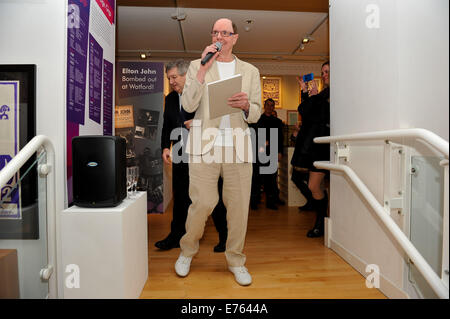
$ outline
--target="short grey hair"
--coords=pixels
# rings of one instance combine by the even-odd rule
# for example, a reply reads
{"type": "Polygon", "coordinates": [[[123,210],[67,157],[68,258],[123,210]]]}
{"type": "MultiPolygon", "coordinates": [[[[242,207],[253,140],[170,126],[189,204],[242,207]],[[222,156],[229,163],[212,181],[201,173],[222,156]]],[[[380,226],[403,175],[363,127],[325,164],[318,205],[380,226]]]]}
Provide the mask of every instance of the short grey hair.
{"type": "Polygon", "coordinates": [[[189,62],[182,59],[177,59],[179,60],[172,61],[167,63],[165,68],[166,72],[166,73],[170,70],[176,67],[177,69],[178,75],[185,75],[189,67],[189,62]]]}

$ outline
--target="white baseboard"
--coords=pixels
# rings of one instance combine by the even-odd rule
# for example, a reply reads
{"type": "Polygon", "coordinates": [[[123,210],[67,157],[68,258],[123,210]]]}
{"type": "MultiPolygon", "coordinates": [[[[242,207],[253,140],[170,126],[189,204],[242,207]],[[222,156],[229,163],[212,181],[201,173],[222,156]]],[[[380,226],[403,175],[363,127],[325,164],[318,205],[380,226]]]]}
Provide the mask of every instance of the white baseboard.
{"type": "MultiPolygon", "coordinates": [[[[328,247],[334,251],[356,270],[365,278],[370,274],[365,272],[367,264],[362,260],[358,257],[354,255],[332,239],[328,237],[327,241],[331,244],[328,247]]],[[[410,299],[406,292],[399,288],[386,278],[380,273],[380,285],[379,290],[385,295],[389,298],[394,299],[410,299]]],[[[375,287],[370,289],[376,289],[375,287]]]]}
{"type": "Polygon", "coordinates": [[[324,224],[324,246],[328,247],[326,248],[331,248],[331,244],[330,242],[332,231],[332,223],[330,218],[329,217],[325,217],[324,224]]]}

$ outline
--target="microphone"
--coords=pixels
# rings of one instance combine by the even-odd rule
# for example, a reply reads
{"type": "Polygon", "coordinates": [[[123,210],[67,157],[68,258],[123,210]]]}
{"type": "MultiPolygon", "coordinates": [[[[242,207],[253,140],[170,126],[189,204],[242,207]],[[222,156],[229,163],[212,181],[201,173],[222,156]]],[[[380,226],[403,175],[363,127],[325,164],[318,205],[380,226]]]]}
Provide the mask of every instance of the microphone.
{"type": "MultiPolygon", "coordinates": [[[[212,57],[215,53],[216,52],[208,52],[205,57],[201,60],[201,65],[205,65],[212,57]]],[[[217,48],[217,51],[220,51],[222,47],[222,44],[220,42],[216,42],[215,44],[217,48]]]]}

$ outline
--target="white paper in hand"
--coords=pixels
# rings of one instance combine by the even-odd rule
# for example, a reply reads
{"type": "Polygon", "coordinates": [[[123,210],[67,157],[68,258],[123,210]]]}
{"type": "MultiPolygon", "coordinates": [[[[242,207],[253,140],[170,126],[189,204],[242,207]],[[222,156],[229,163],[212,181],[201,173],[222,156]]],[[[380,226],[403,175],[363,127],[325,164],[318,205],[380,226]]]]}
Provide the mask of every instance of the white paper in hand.
{"type": "Polygon", "coordinates": [[[209,105],[210,120],[211,119],[217,118],[228,114],[241,112],[241,109],[232,107],[228,105],[228,99],[235,94],[242,92],[242,78],[241,74],[238,74],[224,80],[220,80],[208,83],[209,105]]]}

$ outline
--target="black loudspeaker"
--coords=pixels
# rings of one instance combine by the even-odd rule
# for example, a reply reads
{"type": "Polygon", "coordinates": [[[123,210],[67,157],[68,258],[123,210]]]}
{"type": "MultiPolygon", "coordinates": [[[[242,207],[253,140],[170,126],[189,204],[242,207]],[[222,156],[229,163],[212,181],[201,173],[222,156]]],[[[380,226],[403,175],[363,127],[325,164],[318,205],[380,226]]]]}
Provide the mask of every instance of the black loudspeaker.
{"type": "Polygon", "coordinates": [[[72,156],[73,178],[73,197],[75,205],[81,207],[113,207],[118,205],[127,196],[126,185],[126,143],[125,139],[115,136],[79,136],[72,139],[72,156]]]}

